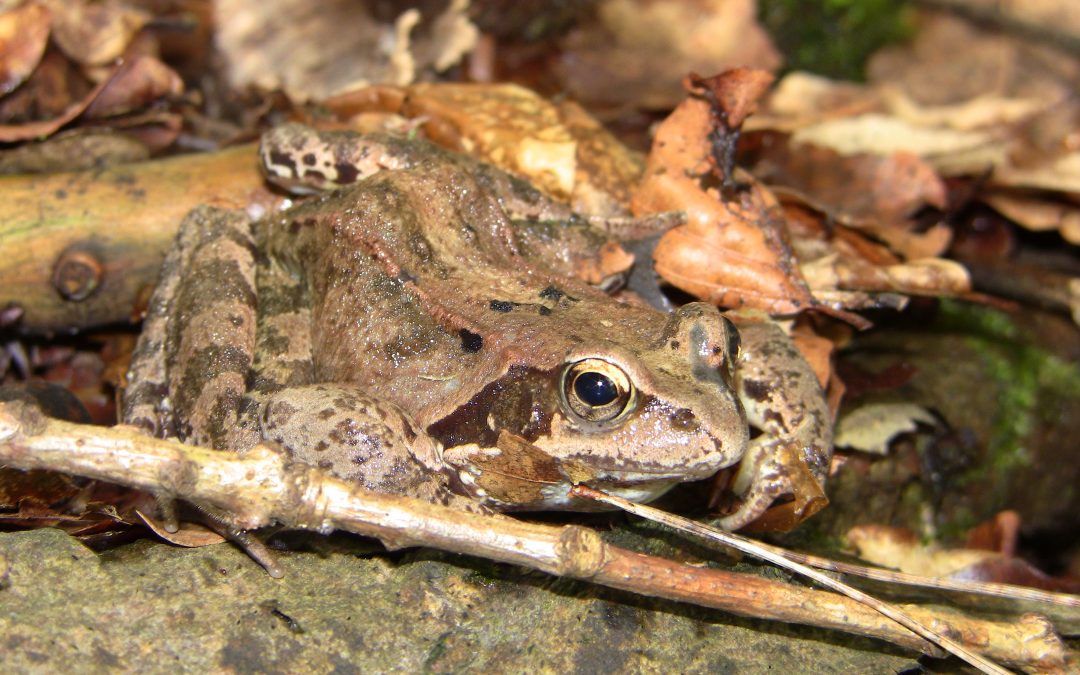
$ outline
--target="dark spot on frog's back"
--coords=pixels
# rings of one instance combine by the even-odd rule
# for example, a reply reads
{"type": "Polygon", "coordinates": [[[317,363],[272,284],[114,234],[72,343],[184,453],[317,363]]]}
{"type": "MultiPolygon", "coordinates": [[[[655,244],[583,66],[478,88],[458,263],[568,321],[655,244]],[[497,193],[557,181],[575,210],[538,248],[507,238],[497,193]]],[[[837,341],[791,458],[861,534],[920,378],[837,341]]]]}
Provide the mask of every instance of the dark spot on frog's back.
{"type": "Polygon", "coordinates": [[[566,294],[554,285],[550,285],[539,292],[539,296],[544,299],[558,302],[566,294]]]}
{"type": "Polygon", "coordinates": [[[365,441],[363,430],[351,419],[343,419],[335,425],[328,435],[330,440],[338,446],[357,446],[360,442],[365,441]]]}
{"type": "Polygon", "coordinates": [[[352,163],[341,162],[335,165],[335,169],[337,173],[337,178],[336,182],[339,184],[349,184],[355,182],[359,174],[358,170],[352,163]]]}
{"type": "Polygon", "coordinates": [[[762,402],[770,398],[770,388],[768,383],[756,380],[744,380],[743,386],[748,396],[757,401],[762,402]]]}
{"type": "Polygon", "coordinates": [[[507,301],[491,300],[488,307],[493,311],[501,313],[510,313],[513,309],[514,303],[507,301]]]}
{"type": "Polygon", "coordinates": [[[461,346],[464,351],[468,353],[475,353],[480,351],[483,346],[483,339],[481,335],[472,332],[466,329],[461,329],[459,333],[461,340],[461,346]]]}
{"type": "Polygon", "coordinates": [[[275,150],[270,152],[269,156],[271,164],[275,166],[282,166],[287,167],[295,176],[297,172],[297,166],[293,158],[292,154],[275,150]]]}
{"type": "Polygon", "coordinates": [[[303,163],[308,166],[314,166],[316,162],[316,157],[314,153],[305,153],[302,158],[303,163]]]}

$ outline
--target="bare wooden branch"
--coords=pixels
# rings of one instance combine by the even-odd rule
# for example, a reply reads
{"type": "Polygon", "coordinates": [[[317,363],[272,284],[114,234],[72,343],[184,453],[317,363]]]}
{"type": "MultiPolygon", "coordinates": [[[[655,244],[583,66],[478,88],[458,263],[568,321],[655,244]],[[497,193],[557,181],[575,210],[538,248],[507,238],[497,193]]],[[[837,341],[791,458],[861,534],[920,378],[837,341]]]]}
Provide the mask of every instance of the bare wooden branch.
{"type": "MultiPolygon", "coordinates": [[[[572,577],[649,596],[678,600],[752,617],[823,627],[882,639],[913,650],[940,655],[936,647],[873,610],[837,594],[790,585],[747,574],[693,567],[611,546],[593,531],[577,526],[556,527],[458,511],[407,498],[371,493],[308,466],[292,464],[272,448],[259,446],[242,456],[145,437],[129,427],[99,428],[47,419],[20,403],[0,404],[0,462],[21,469],[45,468],[182,497],[234,514],[237,524],[250,529],[274,522],[324,532],[342,529],[378,538],[390,547],[426,546],[517,564],[561,576],[572,577]]],[[[1032,672],[1063,672],[1068,654],[1047,619],[1027,614],[1014,623],[984,621],[948,611],[906,605],[904,609],[941,633],[997,661],[1032,672]]]]}
{"type": "Polygon", "coordinates": [[[257,202],[268,208],[275,200],[263,184],[252,145],[221,151],[70,173],[0,177],[0,252],[0,309],[15,305],[22,309],[21,328],[31,332],[55,332],[129,320],[141,294],[156,284],[158,269],[184,215],[200,203],[243,208],[257,202]]]}

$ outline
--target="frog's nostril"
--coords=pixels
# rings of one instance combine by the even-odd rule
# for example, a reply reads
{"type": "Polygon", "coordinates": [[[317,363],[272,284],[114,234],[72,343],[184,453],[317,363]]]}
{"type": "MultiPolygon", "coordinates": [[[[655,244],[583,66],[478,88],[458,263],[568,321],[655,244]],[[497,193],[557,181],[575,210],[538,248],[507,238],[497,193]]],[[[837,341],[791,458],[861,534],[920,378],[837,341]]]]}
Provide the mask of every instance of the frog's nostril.
{"type": "Polygon", "coordinates": [[[670,415],[670,422],[673,429],[680,431],[694,431],[700,426],[693,412],[687,408],[682,408],[677,410],[670,415]]]}

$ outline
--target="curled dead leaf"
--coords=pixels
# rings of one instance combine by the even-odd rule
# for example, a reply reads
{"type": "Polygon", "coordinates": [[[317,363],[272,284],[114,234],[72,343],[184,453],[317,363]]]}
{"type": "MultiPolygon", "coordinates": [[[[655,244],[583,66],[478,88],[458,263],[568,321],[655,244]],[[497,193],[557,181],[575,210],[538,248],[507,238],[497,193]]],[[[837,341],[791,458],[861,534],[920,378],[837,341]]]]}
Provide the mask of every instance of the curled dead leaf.
{"type": "Polygon", "coordinates": [[[718,76],[704,77],[691,73],[685,86],[691,95],[705,98],[711,101],[711,109],[721,118],[717,121],[729,131],[740,129],[747,118],[756,111],[759,99],[764,95],[775,78],[769,72],[743,67],[727,70],[718,76]]]}
{"type": "Polygon", "coordinates": [[[66,55],[83,66],[95,66],[109,64],[122,56],[134,36],[152,18],[149,13],[123,0],[104,0],[96,2],[85,0],[39,0],[49,7],[53,15],[52,39],[66,55]]]}
{"type": "Polygon", "coordinates": [[[0,95],[7,94],[24,82],[40,61],[44,52],[49,34],[50,20],[50,13],[44,6],[34,3],[27,3],[0,13],[0,95]]]}
{"type": "Polygon", "coordinates": [[[643,170],[640,156],[628,149],[581,107],[567,101],[556,104],[528,89],[510,84],[421,83],[406,88],[372,87],[345,93],[322,102],[325,107],[344,119],[357,120],[359,116],[375,112],[398,114],[413,120],[432,141],[456,151],[467,152],[524,177],[551,196],[569,201],[576,212],[600,217],[624,216],[631,191],[643,170]]]}
{"type": "Polygon", "coordinates": [[[905,573],[930,577],[948,577],[960,580],[1014,584],[1067,593],[1078,593],[1080,584],[1070,578],[1051,577],[1025,561],[997,551],[968,548],[947,548],[920,543],[912,532],[906,529],[875,525],[859,525],[848,531],[847,540],[859,557],[877,565],[898,570],[905,573]]]}
{"type": "Polygon", "coordinates": [[[135,515],[159,537],[175,545],[188,548],[196,548],[224,542],[225,538],[221,535],[198,523],[182,522],[180,528],[175,532],[168,531],[162,523],[156,519],[149,516],[141,510],[135,509],[135,515]]]}
{"type": "MultiPolygon", "coordinates": [[[[661,238],[654,252],[656,271],[664,279],[673,285],[704,300],[730,308],[753,307],[777,314],[795,313],[812,306],[813,300],[791,259],[791,253],[782,237],[778,210],[770,195],[756,187],[739,202],[725,204],[705,193],[694,194],[682,203],[690,214],[689,222],[670,231],[661,238]]],[[[662,186],[665,180],[653,181],[652,186],[662,186]]],[[[677,203],[668,203],[669,208],[677,207],[677,203]]]]}
{"type": "Polygon", "coordinates": [[[120,64],[85,110],[85,115],[89,118],[102,118],[121,114],[143,108],[149,103],[161,98],[179,96],[183,91],[183,83],[178,74],[158,59],[147,56],[138,56],[120,64]]]}
{"type": "Polygon", "coordinates": [[[663,235],[655,250],[656,271],[669,283],[696,296],[727,307],[752,307],[779,314],[795,313],[816,304],[798,270],[785,235],[782,211],[774,195],[747,175],[718,175],[731,170],[723,155],[734,146],[735,130],[723,126],[724,111],[716,107],[733,101],[738,113],[745,113],[750,104],[728,89],[743,86],[750,92],[760,92],[764,78],[736,70],[730,82],[722,83],[724,75],[709,80],[710,91],[723,93],[706,97],[690,96],[658,128],[642,182],[632,200],[633,213],[639,216],[667,211],[686,210],[689,222],[663,235]],[[714,185],[717,177],[732,186],[725,195],[714,185]]]}

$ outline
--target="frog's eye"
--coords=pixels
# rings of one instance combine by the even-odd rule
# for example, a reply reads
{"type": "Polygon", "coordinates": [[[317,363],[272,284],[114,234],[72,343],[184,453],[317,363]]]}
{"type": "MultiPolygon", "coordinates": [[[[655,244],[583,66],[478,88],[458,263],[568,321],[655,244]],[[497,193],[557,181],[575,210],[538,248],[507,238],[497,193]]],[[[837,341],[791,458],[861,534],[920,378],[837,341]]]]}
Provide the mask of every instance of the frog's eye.
{"type": "Polygon", "coordinates": [[[562,382],[563,399],[570,412],[583,421],[597,423],[610,422],[632,407],[635,397],[635,390],[627,374],[621,369],[605,360],[594,358],[588,358],[569,364],[564,371],[562,382]]]}
{"type": "Polygon", "coordinates": [[[727,351],[729,362],[733,364],[739,359],[741,351],[741,339],[739,330],[733,322],[726,317],[722,317],[724,322],[727,336],[727,351]]]}

